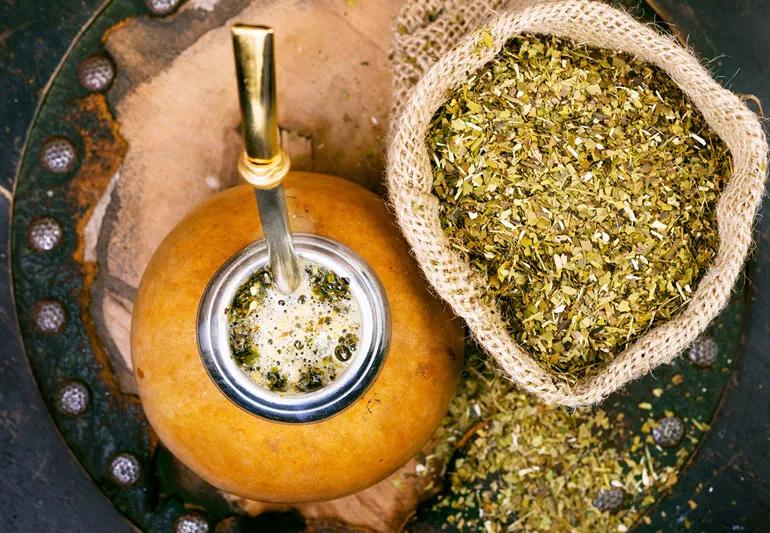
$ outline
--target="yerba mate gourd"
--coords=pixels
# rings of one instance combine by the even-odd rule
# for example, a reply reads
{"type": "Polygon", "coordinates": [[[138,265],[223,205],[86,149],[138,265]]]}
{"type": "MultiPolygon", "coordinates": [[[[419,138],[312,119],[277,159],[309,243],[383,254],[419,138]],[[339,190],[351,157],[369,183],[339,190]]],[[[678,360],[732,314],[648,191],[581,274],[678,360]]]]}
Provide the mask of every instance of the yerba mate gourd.
{"type": "MultiPolygon", "coordinates": [[[[333,499],[368,487],[400,468],[419,452],[441,420],[454,392],[462,364],[463,328],[428,291],[382,200],[359,186],[334,176],[288,171],[288,158],[278,147],[271,29],[236,25],[234,32],[246,145],[239,171],[250,183],[217,194],[187,216],[164,239],[146,269],[134,305],[131,338],[132,359],[144,412],[161,441],[178,459],[218,489],[252,500],[289,503],[333,499]],[[302,266],[310,263],[311,274],[327,271],[315,285],[321,298],[349,293],[362,314],[355,340],[345,335],[341,346],[351,352],[347,366],[331,381],[294,384],[307,390],[289,390],[288,374],[279,372],[273,379],[274,387],[252,380],[239,364],[259,365],[260,353],[236,339],[231,345],[228,317],[242,287],[251,295],[250,277],[270,267],[270,288],[287,295],[285,306],[302,287],[302,266]],[[261,150],[270,157],[252,157],[261,150]]],[[[256,315],[256,325],[269,328],[275,317],[256,315]]]]}

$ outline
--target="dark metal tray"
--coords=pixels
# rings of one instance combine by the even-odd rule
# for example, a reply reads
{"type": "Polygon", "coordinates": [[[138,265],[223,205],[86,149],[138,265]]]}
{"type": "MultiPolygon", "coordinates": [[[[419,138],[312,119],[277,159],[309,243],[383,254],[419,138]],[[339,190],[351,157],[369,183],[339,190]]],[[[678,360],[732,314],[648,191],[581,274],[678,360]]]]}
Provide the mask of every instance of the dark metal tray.
{"type": "MultiPolygon", "coordinates": [[[[45,368],[45,358],[64,358],[64,367],[77,368],[77,353],[68,355],[55,340],[35,334],[28,312],[43,295],[35,283],[19,282],[21,268],[54,280],[50,294],[67,303],[66,311],[71,320],[78,321],[78,303],[72,291],[80,282],[64,251],[51,264],[29,257],[18,257],[10,239],[23,240],[26,228],[10,226],[12,221],[33,219],[37,206],[51,206],[41,177],[22,165],[41,140],[36,126],[56,124],[56,111],[68,108],[66,95],[59,101],[41,101],[50,91],[56,75],[78,75],[62,59],[99,46],[93,26],[112,23],[147,8],[142,0],[109,1],[81,0],[27,2],[7,0],[0,5],[0,118],[4,141],[0,146],[0,248],[4,254],[0,269],[0,446],[2,457],[0,496],[0,529],[10,531],[130,531],[140,522],[146,529],[168,530],[184,508],[183,499],[170,499],[155,507],[155,484],[141,483],[128,493],[117,488],[106,471],[100,477],[83,469],[105,464],[128,447],[141,458],[143,467],[164,471],[168,455],[148,453],[155,445],[146,438],[139,405],[126,399],[98,411],[100,434],[92,438],[108,445],[88,448],[89,430],[53,412],[60,429],[56,427],[46,406],[55,404],[53,393],[61,384],[60,377],[36,369],[45,368]],[[68,441],[80,441],[76,458],[58,431],[64,431],[68,441]],[[128,424],[119,413],[136,412],[128,424]],[[16,268],[16,294],[13,289],[11,267],[16,268]],[[32,177],[18,185],[20,175],[32,177]],[[30,360],[37,371],[33,378],[30,360]],[[17,308],[24,310],[17,321],[17,308]],[[28,358],[22,339],[30,350],[28,358]]],[[[732,306],[723,321],[727,331],[721,344],[735,348],[735,365],[731,366],[713,425],[670,495],[656,509],[650,529],[683,529],[685,521],[695,530],[759,531],[767,529],[766,518],[770,513],[770,359],[766,354],[770,343],[770,222],[761,216],[756,231],[757,247],[732,306]],[[695,494],[699,503],[694,509],[689,503],[695,494]]],[[[732,90],[756,95],[770,109],[770,32],[770,0],[742,0],[728,3],[717,0],[649,1],[642,9],[657,12],[705,58],[718,57],[708,65],[732,90]]],[[[289,515],[241,524],[242,529],[297,530],[303,524],[289,515]]],[[[66,336],[67,353],[88,350],[86,340],[75,333],[66,336]]],[[[98,125],[74,122],[78,127],[98,129],[98,125]]],[[[105,388],[94,393],[109,395],[108,385],[100,382],[105,388]]],[[[86,374],[97,375],[98,368],[82,369],[86,374]]],[[[69,125],[56,133],[67,135],[69,125]]],[[[211,509],[213,516],[227,512],[211,509]]],[[[75,245],[64,240],[64,248],[75,245]]],[[[770,207],[766,200],[762,214],[770,207]]]]}

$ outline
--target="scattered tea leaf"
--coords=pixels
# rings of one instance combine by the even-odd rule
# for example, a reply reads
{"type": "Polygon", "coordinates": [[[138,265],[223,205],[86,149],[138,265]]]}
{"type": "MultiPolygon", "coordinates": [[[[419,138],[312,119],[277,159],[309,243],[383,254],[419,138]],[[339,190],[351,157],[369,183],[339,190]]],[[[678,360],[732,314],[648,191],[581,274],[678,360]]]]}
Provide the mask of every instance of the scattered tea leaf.
{"type": "MultiPolygon", "coordinates": [[[[440,517],[447,530],[498,532],[513,531],[618,531],[630,529],[656,499],[676,482],[678,472],[686,462],[703,429],[693,421],[686,429],[686,441],[678,448],[658,449],[647,428],[658,427],[654,412],[641,411],[642,431],[625,422],[623,412],[612,417],[600,407],[571,409],[549,405],[518,389],[502,378],[489,359],[473,351],[467,356],[464,374],[448,413],[433,438],[437,444],[432,455],[423,458],[426,464],[449,463],[445,489],[423,510],[440,517]],[[601,494],[623,492],[620,502],[603,510],[594,506],[601,494]]],[[[408,531],[425,530],[416,526],[408,531]]]]}

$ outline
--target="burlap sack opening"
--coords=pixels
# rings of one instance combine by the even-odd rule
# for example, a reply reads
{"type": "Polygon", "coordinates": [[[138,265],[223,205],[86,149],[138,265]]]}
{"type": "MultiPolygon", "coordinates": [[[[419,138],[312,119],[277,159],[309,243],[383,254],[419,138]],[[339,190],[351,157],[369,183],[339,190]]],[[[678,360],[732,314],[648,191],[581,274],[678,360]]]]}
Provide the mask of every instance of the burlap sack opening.
{"type": "Polygon", "coordinates": [[[732,93],[718,85],[693,55],[669,38],[640,23],[623,12],[598,2],[577,0],[543,4],[487,19],[487,14],[504,2],[475,3],[461,0],[417,1],[403,9],[394,38],[393,67],[397,106],[388,146],[387,174],[390,197],[400,225],[424,273],[436,292],[466,321],[480,345],[495,358],[511,379],[546,402],[575,407],[599,402],[610,393],[676,357],[708,326],[728,301],[751,244],[753,220],[763,194],[767,163],[767,143],[757,117],[732,93]],[[699,109],[714,132],[724,140],[731,153],[735,170],[719,199],[716,212],[720,243],[716,259],[699,283],[690,303],[674,318],[651,329],[597,373],[571,385],[548,374],[510,337],[498,309],[483,299],[485,281],[473,271],[463,257],[451,249],[439,223],[438,199],[431,194],[433,178],[425,138],[431,118],[447,97],[473,73],[493,58],[510,38],[524,33],[552,34],[590,45],[624,51],[663,68],[699,109]],[[493,36],[494,46],[490,48],[479,45],[481,24],[493,36]]]}

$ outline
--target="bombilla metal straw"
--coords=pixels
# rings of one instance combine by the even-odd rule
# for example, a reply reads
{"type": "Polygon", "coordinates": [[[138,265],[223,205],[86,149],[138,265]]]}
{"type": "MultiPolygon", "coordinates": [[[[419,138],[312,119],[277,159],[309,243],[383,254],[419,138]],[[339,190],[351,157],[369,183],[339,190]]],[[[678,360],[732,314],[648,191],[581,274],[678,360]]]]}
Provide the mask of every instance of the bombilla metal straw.
{"type": "Polygon", "coordinates": [[[270,263],[276,286],[283,294],[290,294],[297,288],[300,278],[299,265],[288,223],[288,215],[282,181],[289,168],[289,158],[281,148],[278,131],[273,30],[268,27],[237,24],[231,28],[235,60],[245,150],[239,160],[238,168],[241,175],[254,186],[259,214],[268,248],[270,263]]]}

